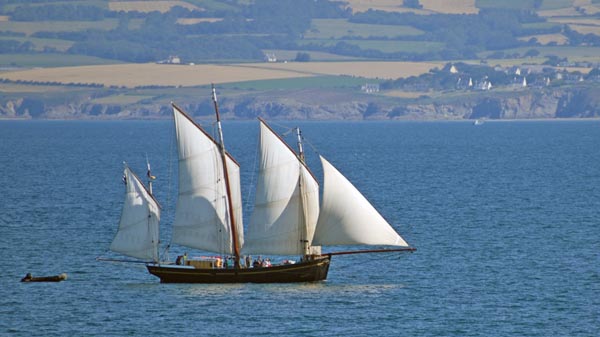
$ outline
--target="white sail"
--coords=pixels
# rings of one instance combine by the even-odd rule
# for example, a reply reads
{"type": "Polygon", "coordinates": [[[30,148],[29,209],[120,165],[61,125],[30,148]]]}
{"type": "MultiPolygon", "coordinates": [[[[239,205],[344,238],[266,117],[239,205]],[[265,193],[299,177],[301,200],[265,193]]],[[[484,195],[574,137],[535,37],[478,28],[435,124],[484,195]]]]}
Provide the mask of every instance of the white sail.
{"type": "Polygon", "coordinates": [[[306,254],[306,248],[311,244],[319,211],[318,198],[318,183],[303,163],[299,160],[294,152],[267,126],[261,120],[260,127],[260,154],[259,175],[257,183],[254,209],[247,229],[243,251],[246,254],[267,254],[290,255],[306,254]]]}
{"type": "Polygon", "coordinates": [[[321,156],[324,174],[323,199],[313,243],[317,245],[380,245],[409,246],[406,243],[368,201],[343,175],[321,156]]]}
{"type": "MultiPolygon", "coordinates": [[[[174,114],[178,147],[179,163],[179,193],[176,207],[172,241],[183,246],[219,253],[233,254],[234,250],[231,232],[229,210],[222,159],[219,148],[216,142],[186,115],[174,106],[174,114]]],[[[239,165],[228,156],[227,163],[234,217],[236,224],[238,245],[243,244],[242,218],[240,178],[239,165]]]]}
{"type": "Polygon", "coordinates": [[[160,208],[156,201],[146,189],[143,184],[135,174],[126,166],[124,170],[124,180],[126,184],[126,194],[119,225],[118,231],[110,246],[110,250],[129,256],[145,260],[158,261],[159,228],[160,214],[160,208]]]}

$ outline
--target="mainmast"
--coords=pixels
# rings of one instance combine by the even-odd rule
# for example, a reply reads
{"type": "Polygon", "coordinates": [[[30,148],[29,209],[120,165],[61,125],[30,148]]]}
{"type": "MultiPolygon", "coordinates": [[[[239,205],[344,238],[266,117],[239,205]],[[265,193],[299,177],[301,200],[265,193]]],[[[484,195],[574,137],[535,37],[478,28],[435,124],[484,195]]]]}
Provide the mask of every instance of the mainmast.
{"type": "Polygon", "coordinates": [[[220,117],[217,100],[216,91],[213,83],[212,88],[212,96],[216,117],[219,139],[219,146],[221,154],[224,175],[228,206],[228,211],[230,223],[234,256],[234,268],[238,269],[240,267],[239,262],[240,256],[235,219],[233,212],[233,208],[230,185],[229,177],[228,173],[226,157],[226,152],[224,144],[223,134],[221,124],[220,117]]]}
{"type": "MultiPolygon", "coordinates": [[[[306,207],[306,203],[304,199],[303,188],[303,177],[302,170],[300,170],[299,184],[299,188],[300,208],[302,213],[301,216],[302,221],[299,223],[301,236],[301,241],[305,256],[309,256],[309,240],[307,240],[307,223],[306,225],[307,218],[306,216],[307,212],[306,207]]],[[[305,158],[302,143],[302,136],[300,128],[296,126],[296,130],[298,149],[298,158],[301,166],[305,165],[305,158]]]]}
{"type": "Polygon", "coordinates": [[[302,136],[301,131],[299,127],[296,127],[297,139],[299,151],[298,153],[298,157],[303,164],[305,163],[305,159],[304,154],[302,143],[302,136]]]}

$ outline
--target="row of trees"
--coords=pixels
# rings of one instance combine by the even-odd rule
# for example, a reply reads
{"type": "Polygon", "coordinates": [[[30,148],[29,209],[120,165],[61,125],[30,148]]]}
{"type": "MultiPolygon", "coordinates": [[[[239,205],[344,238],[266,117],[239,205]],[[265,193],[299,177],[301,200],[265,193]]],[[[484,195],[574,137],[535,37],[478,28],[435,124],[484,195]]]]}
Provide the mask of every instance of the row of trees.
{"type": "Polygon", "coordinates": [[[469,15],[465,14],[455,15],[438,14],[428,15],[417,15],[413,13],[396,13],[370,10],[366,12],[357,14],[350,18],[351,22],[360,23],[398,25],[408,25],[420,29],[426,33],[410,38],[414,40],[442,42],[446,45],[446,54],[454,54],[459,57],[472,57],[475,53],[485,50],[498,50],[523,46],[527,42],[519,41],[518,37],[536,34],[555,33],[560,30],[560,27],[539,28],[527,28],[524,24],[544,21],[533,12],[501,9],[482,9],[478,15],[469,15]]]}
{"type": "Polygon", "coordinates": [[[19,41],[15,40],[8,40],[0,39],[0,52],[5,53],[26,53],[33,52],[35,47],[33,43],[28,41],[24,42],[19,41]]]}
{"type": "MultiPolygon", "coordinates": [[[[234,9],[220,12],[194,11],[181,7],[174,7],[167,13],[112,12],[90,4],[73,4],[59,3],[16,6],[9,14],[16,20],[99,20],[109,15],[118,19],[118,26],[112,30],[90,30],[70,32],[37,32],[33,37],[62,39],[75,42],[68,52],[135,62],[161,61],[174,53],[189,62],[220,59],[263,59],[262,49],[298,49],[324,51],[342,55],[371,58],[409,60],[474,58],[480,52],[486,50],[499,50],[536,44],[535,40],[524,42],[517,37],[556,32],[561,31],[561,26],[525,25],[545,21],[532,11],[501,9],[482,9],[479,14],[447,15],[443,14],[421,15],[371,10],[353,15],[344,2],[305,0],[263,0],[243,4],[228,2],[234,9]],[[314,43],[300,46],[296,43],[310,27],[311,21],[316,18],[348,18],[350,22],[359,23],[412,26],[425,33],[414,36],[386,37],[390,39],[437,42],[445,46],[440,50],[423,53],[405,52],[387,52],[371,49],[363,49],[356,45],[342,41],[335,44],[314,43]],[[203,22],[191,25],[176,24],[180,17],[218,16],[223,19],[216,22],[203,22]],[[144,18],[141,27],[132,29],[130,23],[133,18],[144,18]]],[[[582,35],[565,27],[562,32],[575,44],[600,45],[600,37],[592,34],[582,35]]],[[[0,44],[0,52],[33,51],[32,45],[16,44],[12,41],[0,44]]],[[[404,5],[415,7],[421,6],[418,1],[405,1],[404,5]]],[[[301,55],[300,60],[306,60],[306,55],[301,55]]],[[[41,3],[45,0],[34,0],[41,3]]]]}
{"type": "Polygon", "coordinates": [[[6,13],[11,15],[11,20],[18,21],[41,21],[45,20],[72,21],[76,20],[83,21],[96,21],[103,20],[109,11],[96,6],[75,4],[52,4],[48,5],[33,5],[17,6],[13,11],[6,13]]]}

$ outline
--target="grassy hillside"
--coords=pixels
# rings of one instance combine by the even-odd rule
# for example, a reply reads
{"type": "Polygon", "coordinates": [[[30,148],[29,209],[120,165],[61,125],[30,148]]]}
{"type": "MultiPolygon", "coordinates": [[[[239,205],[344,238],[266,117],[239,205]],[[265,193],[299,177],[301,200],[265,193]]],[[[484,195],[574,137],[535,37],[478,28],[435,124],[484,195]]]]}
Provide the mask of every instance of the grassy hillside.
{"type": "Polygon", "coordinates": [[[448,62],[504,68],[528,66],[537,71],[555,72],[557,69],[586,74],[600,62],[600,0],[426,0],[412,1],[382,0],[348,0],[346,5],[325,1],[303,0],[210,0],[112,1],[100,0],[54,1],[4,0],[0,6],[0,93],[0,97],[7,99],[29,97],[59,102],[71,99],[101,106],[116,105],[139,107],[167,102],[179,96],[191,101],[198,89],[215,82],[229,95],[267,96],[283,90],[300,91],[309,99],[311,90],[322,92],[330,100],[359,96],[364,100],[384,101],[390,104],[410,100],[426,104],[449,97],[477,97],[481,92],[456,93],[452,86],[458,79],[450,77],[443,90],[427,88],[427,78],[433,69],[442,69],[448,62]],[[390,79],[421,77],[419,84],[405,89],[392,88],[369,94],[361,92],[361,86],[382,84],[390,79]],[[265,62],[266,54],[276,57],[277,62],[265,62]],[[181,64],[167,64],[177,59],[181,64]]]}
{"type": "MultiPolygon", "coordinates": [[[[600,10],[600,2],[589,0],[509,0],[503,1],[481,0],[421,0],[411,5],[395,0],[351,0],[341,7],[334,2],[301,0],[227,1],[210,0],[110,1],[103,0],[53,1],[28,1],[6,0],[0,7],[0,52],[5,55],[20,53],[56,53],[91,56],[101,59],[115,59],[127,62],[158,62],[176,54],[185,63],[260,61],[268,50],[308,53],[313,60],[345,60],[349,59],[419,61],[473,58],[479,55],[527,46],[531,47],[549,45],[596,46],[600,43],[600,20],[593,14],[600,10]]],[[[54,64],[51,57],[46,64],[41,56],[39,66],[54,64]]],[[[24,66],[17,58],[13,63],[24,66]]]]}

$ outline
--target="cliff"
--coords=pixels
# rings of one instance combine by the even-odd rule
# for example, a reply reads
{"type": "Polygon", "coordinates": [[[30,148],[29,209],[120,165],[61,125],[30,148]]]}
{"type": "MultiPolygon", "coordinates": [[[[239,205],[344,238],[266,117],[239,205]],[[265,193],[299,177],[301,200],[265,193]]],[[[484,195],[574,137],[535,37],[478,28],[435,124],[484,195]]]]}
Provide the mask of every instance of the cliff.
{"type": "MultiPolygon", "coordinates": [[[[348,90],[316,90],[273,91],[233,96],[222,95],[220,106],[224,119],[252,119],[258,116],[270,119],[357,120],[369,119],[388,120],[424,120],[447,119],[453,120],[486,118],[491,119],[523,119],[578,118],[600,117],[600,88],[595,85],[583,86],[548,88],[534,88],[517,91],[495,91],[472,93],[461,95],[441,95],[410,100],[393,98],[380,95],[358,94],[348,90]]],[[[168,102],[152,100],[126,104],[105,104],[95,103],[87,97],[82,96],[60,99],[34,96],[30,97],[0,99],[0,118],[37,119],[157,119],[170,117],[170,108],[168,102]]],[[[212,104],[209,98],[200,101],[195,97],[184,97],[177,98],[177,104],[197,118],[212,118],[212,104]]]]}

